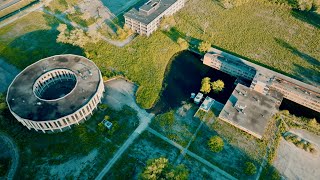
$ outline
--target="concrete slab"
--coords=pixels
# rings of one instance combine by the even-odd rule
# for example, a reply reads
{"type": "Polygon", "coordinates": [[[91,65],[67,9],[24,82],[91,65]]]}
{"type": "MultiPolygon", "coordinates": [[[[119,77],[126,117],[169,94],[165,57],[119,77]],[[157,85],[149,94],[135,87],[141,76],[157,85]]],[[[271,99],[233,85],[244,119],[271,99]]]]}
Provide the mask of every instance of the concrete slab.
{"type": "Polygon", "coordinates": [[[319,179],[320,175],[319,166],[320,168],[320,157],[319,153],[315,154],[312,154],[304,150],[297,147],[292,143],[287,142],[287,141],[282,138],[281,137],[280,145],[278,151],[277,156],[273,165],[278,169],[280,173],[286,177],[286,179],[295,180],[302,179],[315,180],[319,179]]]}

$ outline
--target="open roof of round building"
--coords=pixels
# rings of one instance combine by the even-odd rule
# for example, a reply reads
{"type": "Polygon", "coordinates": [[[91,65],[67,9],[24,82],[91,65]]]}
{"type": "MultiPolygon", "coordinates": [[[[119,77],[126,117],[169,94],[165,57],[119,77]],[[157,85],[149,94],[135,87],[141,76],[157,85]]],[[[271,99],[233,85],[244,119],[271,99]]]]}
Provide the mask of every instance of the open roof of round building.
{"type": "Polygon", "coordinates": [[[73,113],[85,105],[94,95],[97,91],[99,84],[102,80],[100,71],[94,63],[85,57],[74,55],[57,55],[43,59],[27,67],[19,74],[16,77],[9,87],[7,95],[7,102],[11,111],[22,118],[35,121],[41,121],[54,120],[68,115],[73,113]],[[58,74],[54,73],[58,71],[68,74],[63,77],[68,77],[70,78],[62,82],[63,78],[58,74]],[[46,92],[39,95],[40,90],[35,91],[35,86],[41,84],[42,91],[44,88],[46,92]],[[52,80],[50,83],[43,83],[47,79],[52,80]],[[39,83],[39,79],[43,79],[42,83],[39,83]],[[52,79],[57,79],[56,81],[52,79]]]}

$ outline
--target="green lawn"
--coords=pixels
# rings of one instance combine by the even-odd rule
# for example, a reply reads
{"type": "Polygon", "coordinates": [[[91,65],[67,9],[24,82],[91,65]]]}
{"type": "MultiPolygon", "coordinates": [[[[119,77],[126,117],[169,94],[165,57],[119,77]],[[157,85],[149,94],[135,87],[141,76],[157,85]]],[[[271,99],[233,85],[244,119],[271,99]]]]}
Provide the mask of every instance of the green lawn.
{"type": "MultiPolygon", "coordinates": [[[[224,9],[213,1],[209,0],[189,0],[184,8],[176,15],[177,31],[199,39],[209,40],[216,46],[247,57],[277,69],[312,82],[319,82],[319,73],[320,43],[319,28],[302,21],[291,15],[292,12],[284,7],[268,3],[254,2],[230,9],[224,9]],[[210,23],[204,35],[204,18],[210,23]]],[[[84,54],[91,59],[105,72],[116,72],[116,74],[122,74],[139,85],[137,93],[137,102],[144,108],[150,108],[159,97],[166,67],[173,55],[180,51],[179,46],[172,40],[170,34],[158,31],[148,38],[139,36],[127,46],[120,48],[101,41],[97,44],[88,44],[84,49],[56,42],[55,40],[58,33],[55,29],[58,21],[41,13],[36,12],[24,17],[10,25],[0,29],[0,55],[16,66],[22,68],[39,59],[52,55],[66,53],[84,54]]]]}
{"type": "Polygon", "coordinates": [[[243,173],[243,164],[248,161],[253,162],[258,165],[262,157],[262,154],[255,154],[255,156],[251,156],[252,152],[256,153],[260,153],[255,139],[249,139],[243,138],[243,135],[240,135],[236,132],[227,132],[227,130],[229,127],[222,124],[218,128],[216,119],[212,127],[208,124],[203,124],[196,137],[189,148],[189,150],[195,153],[235,177],[239,179],[251,179],[252,177],[248,176],[243,173]],[[210,150],[210,147],[208,146],[208,142],[210,138],[217,135],[224,139],[224,147],[222,151],[216,153],[210,150]],[[257,161],[252,158],[258,158],[257,161]],[[230,137],[234,138],[232,141],[230,137]],[[251,154],[247,153],[250,152],[251,154]]]}
{"type": "Polygon", "coordinates": [[[162,157],[168,158],[170,162],[174,163],[179,155],[179,150],[161,139],[146,131],[144,131],[125,152],[119,160],[115,164],[106,175],[105,177],[108,177],[108,179],[138,179],[139,175],[143,170],[146,164],[147,160],[162,157]]]}
{"type": "Polygon", "coordinates": [[[40,12],[34,12],[0,29],[0,57],[4,58],[10,63],[21,69],[40,59],[50,56],[58,54],[73,54],[84,55],[83,50],[78,47],[75,47],[71,45],[59,43],[56,42],[56,38],[59,33],[56,29],[59,22],[58,20],[52,17],[40,12]]]}
{"type": "Polygon", "coordinates": [[[161,134],[184,147],[186,147],[191,139],[197,128],[201,122],[198,118],[193,118],[193,116],[197,109],[197,107],[192,107],[190,110],[186,111],[186,115],[181,116],[178,112],[174,111],[170,111],[163,114],[158,115],[152,120],[151,127],[152,128],[161,134]],[[171,122],[169,120],[170,118],[171,122]]]}
{"type": "Polygon", "coordinates": [[[73,126],[71,130],[63,132],[51,134],[45,134],[28,129],[24,127],[10,115],[8,111],[4,111],[3,117],[0,113],[0,131],[6,133],[12,137],[18,145],[20,154],[20,167],[17,173],[24,175],[24,179],[50,178],[50,174],[56,177],[61,177],[61,173],[65,173],[72,179],[82,177],[86,179],[92,179],[99,173],[105,164],[130,135],[139,124],[139,120],[136,113],[132,108],[125,106],[122,110],[116,111],[110,108],[98,111],[89,119],[84,123],[77,126],[73,126]],[[110,117],[110,121],[117,122],[118,126],[114,126],[115,130],[111,136],[107,132],[102,132],[98,130],[98,123],[101,122],[106,114],[110,117]],[[64,172],[56,172],[55,169],[65,169],[64,172]],[[80,169],[81,175],[77,174],[78,169],[80,169]],[[94,161],[93,164],[88,162],[94,161]]]}
{"type": "Polygon", "coordinates": [[[307,82],[315,82],[320,85],[319,73],[320,69],[320,42],[319,15],[307,16],[295,13],[286,7],[268,3],[264,0],[257,1],[255,0],[241,6],[230,9],[225,9],[218,4],[217,1],[207,0],[188,0],[185,7],[175,16],[177,23],[177,30],[187,34],[192,37],[209,41],[215,46],[243,56],[289,74],[293,75],[297,78],[302,78],[307,82]]]}
{"type": "Polygon", "coordinates": [[[178,44],[174,42],[162,32],[158,31],[148,38],[146,37],[139,36],[128,45],[124,47],[120,48],[101,41],[97,44],[90,44],[85,47],[86,55],[96,63],[100,67],[102,71],[112,71],[125,76],[134,82],[139,86],[137,93],[137,102],[144,108],[151,108],[158,98],[162,87],[162,84],[166,67],[170,60],[176,53],[180,51],[180,48],[178,44]]]}

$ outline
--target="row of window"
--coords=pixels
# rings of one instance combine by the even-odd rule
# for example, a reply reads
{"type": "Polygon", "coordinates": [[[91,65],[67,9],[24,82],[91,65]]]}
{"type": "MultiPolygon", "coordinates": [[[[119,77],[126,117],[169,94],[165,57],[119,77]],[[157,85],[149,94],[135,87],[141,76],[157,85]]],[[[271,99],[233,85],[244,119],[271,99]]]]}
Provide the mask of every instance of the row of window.
{"type": "Polygon", "coordinates": [[[41,122],[31,122],[27,120],[24,121],[24,122],[28,127],[33,128],[37,130],[42,130],[40,129],[49,130],[54,129],[61,128],[74,124],[77,122],[81,121],[81,120],[86,118],[93,110],[98,105],[99,101],[99,95],[96,95],[86,106],[79,110],[75,113],[63,119],[57,121],[41,122]]]}

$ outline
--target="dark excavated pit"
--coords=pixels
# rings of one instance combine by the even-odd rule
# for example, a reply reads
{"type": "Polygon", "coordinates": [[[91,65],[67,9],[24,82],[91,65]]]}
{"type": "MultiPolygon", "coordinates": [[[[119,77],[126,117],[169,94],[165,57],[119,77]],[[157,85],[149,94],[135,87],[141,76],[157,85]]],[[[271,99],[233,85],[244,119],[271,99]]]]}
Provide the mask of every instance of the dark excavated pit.
{"type": "Polygon", "coordinates": [[[212,82],[213,81],[220,79],[225,83],[225,87],[223,91],[217,94],[212,92],[208,95],[218,101],[222,103],[226,103],[231,94],[235,87],[234,83],[236,78],[222,72],[209,67],[203,64],[201,60],[201,56],[197,54],[193,53],[189,51],[184,51],[174,56],[171,62],[167,67],[160,97],[158,101],[153,108],[152,108],[147,111],[157,114],[166,112],[172,109],[175,109],[181,106],[183,102],[190,100],[191,93],[198,93],[200,89],[201,85],[201,80],[205,77],[210,77],[212,82]]]}
{"type": "Polygon", "coordinates": [[[317,122],[320,123],[320,113],[306,107],[292,101],[285,98],[284,98],[279,108],[281,110],[288,110],[290,113],[300,117],[302,116],[308,118],[313,119],[311,118],[316,118],[317,122]]]}

